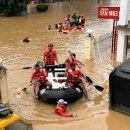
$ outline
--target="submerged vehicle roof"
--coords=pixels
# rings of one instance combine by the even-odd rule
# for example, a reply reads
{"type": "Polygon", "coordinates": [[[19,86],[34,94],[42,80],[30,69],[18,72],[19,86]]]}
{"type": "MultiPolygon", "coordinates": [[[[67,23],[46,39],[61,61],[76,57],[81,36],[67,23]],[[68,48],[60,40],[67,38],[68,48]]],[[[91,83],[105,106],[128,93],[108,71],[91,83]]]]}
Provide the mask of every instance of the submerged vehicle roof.
{"type": "Polygon", "coordinates": [[[12,114],[11,114],[6,117],[0,118],[0,128],[5,128],[6,127],[12,123],[18,120],[21,120],[25,123],[29,125],[31,125],[31,123],[25,119],[18,115],[14,113],[12,114]]]}

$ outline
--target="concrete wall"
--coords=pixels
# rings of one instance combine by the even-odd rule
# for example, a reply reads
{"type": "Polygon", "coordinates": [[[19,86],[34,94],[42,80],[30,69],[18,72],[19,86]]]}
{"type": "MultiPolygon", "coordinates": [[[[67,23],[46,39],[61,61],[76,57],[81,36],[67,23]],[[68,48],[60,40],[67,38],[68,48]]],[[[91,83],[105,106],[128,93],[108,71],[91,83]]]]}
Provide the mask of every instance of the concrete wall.
{"type": "Polygon", "coordinates": [[[2,63],[2,60],[0,60],[0,102],[2,102],[4,104],[8,104],[9,102],[8,96],[8,92],[7,79],[7,68],[4,67],[2,63]]]}

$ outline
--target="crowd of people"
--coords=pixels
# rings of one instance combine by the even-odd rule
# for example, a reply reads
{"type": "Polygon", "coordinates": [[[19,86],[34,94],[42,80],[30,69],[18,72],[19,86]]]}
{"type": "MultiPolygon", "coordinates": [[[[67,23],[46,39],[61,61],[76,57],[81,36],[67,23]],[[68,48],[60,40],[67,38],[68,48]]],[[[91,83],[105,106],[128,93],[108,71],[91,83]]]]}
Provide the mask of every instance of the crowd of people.
{"type": "MultiPolygon", "coordinates": [[[[57,24],[55,24],[55,29],[59,32],[63,32],[64,30],[68,31],[75,30],[80,30],[85,28],[85,25],[86,23],[84,14],[79,15],[78,17],[77,12],[78,11],[74,11],[73,16],[72,14],[72,18],[70,14],[69,13],[65,19],[64,23],[60,22],[57,24]]],[[[48,30],[51,30],[51,25],[49,25],[48,28],[48,30]]]]}
{"type": "MultiPolygon", "coordinates": [[[[52,84],[51,82],[47,80],[48,75],[48,71],[52,70],[51,71],[54,78],[55,76],[54,66],[55,62],[58,64],[59,64],[58,62],[57,51],[53,49],[54,45],[52,42],[49,42],[48,45],[48,49],[44,51],[43,56],[43,64],[44,68],[42,68],[37,64],[35,65],[31,78],[30,83],[34,82],[35,90],[35,95],[37,99],[38,97],[38,92],[41,85],[44,86],[48,86],[49,88],[47,89],[52,89],[52,84]],[[45,71],[44,69],[45,67],[45,71]]],[[[87,89],[86,91],[85,85],[82,80],[83,77],[85,80],[85,77],[81,70],[79,65],[85,66],[84,65],[84,64],[78,60],[76,58],[76,54],[70,52],[70,56],[65,60],[66,64],[66,70],[64,74],[65,77],[67,77],[67,80],[66,80],[68,88],[71,88],[75,86],[76,85],[80,86],[84,94],[85,98],[89,99],[88,98],[87,89]]],[[[69,117],[74,116],[69,114],[67,115],[63,114],[65,111],[66,105],[62,103],[59,101],[56,108],[56,113],[60,114],[60,115],[69,117]],[[60,113],[59,107],[62,107],[62,111],[60,113]]],[[[58,81],[53,80],[56,82],[58,81]]]]}

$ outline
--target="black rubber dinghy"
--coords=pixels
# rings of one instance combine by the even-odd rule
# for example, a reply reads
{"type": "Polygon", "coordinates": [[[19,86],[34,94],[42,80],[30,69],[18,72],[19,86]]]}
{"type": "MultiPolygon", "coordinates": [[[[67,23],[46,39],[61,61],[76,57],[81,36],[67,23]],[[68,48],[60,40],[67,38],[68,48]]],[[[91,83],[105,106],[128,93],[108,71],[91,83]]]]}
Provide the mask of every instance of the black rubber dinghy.
{"type": "MultiPolygon", "coordinates": [[[[49,103],[56,104],[59,99],[63,99],[69,103],[70,103],[74,102],[78,100],[82,97],[83,93],[81,88],[79,86],[75,86],[72,88],[63,88],[48,90],[50,89],[45,89],[45,86],[41,86],[38,94],[39,99],[45,102],[49,103]]],[[[65,68],[65,64],[62,64],[58,65],[54,65],[55,69],[60,68],[65,68]]],[[[39,64],[41,68],[45,68],[43,66],[43,63],[40,61],[39,61],[35,63],[34,68],[36,64],[39,64]]],[[[60,71],[56,71],[59,72],[60,74],[60,71]]],[[[62,70],[61,72],[63,72],[62,70]]]]}
{"type": "MultiPolygon", "coordinates": [[[[54,69],[61,69],[66,68],[66,64],[64,63],[65,64],[53,65],[47,65],[47,67],[53,67],[54,69]]],[[[39,67],[42,68],[46,69],[46,66],[43,66],[43,62],[42,61],[38,61],[34,64],[33,68],[37,65],[41,66],[39,67]]],[[[59,71],[55,70],[56,72],[60,72],[60,70],[59,71]]],[[[62,71],[61,70],[61,72],[62,72],[62,71]]]]}
{"type": "Polygon", "coordinates": [[[54,89],[50,90],[42,89],[39,91],[39,99],[40,99],[45,102],[54,104],[57,103],[57,102],[59,99],[63,99],[69,103],[75,102],[75,101],[79,100],[82,96],[83,94],[81,89],[79,88],[81,87],[76,86],[73,88],[68,88],[58,89],[54,89]]]}

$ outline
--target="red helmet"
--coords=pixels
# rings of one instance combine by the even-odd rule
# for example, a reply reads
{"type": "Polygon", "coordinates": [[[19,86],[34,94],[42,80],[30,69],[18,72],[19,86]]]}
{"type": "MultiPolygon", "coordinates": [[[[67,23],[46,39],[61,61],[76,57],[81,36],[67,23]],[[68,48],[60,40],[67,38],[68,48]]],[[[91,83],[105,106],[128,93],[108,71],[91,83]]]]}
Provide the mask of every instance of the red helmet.
{"type": "Polygon", "coordinates": [[[51,42],[49,42],[48,45],[49,46],[53,47],[53,43],[51,42]]]}
{"type": "Polygon", "coordinates": [[[26,36],[22,39],[27,40],[30,38],[27,36],[26,36]]]}

